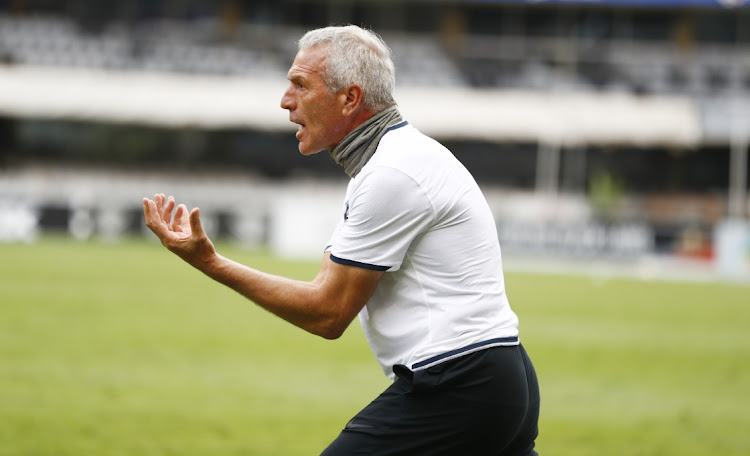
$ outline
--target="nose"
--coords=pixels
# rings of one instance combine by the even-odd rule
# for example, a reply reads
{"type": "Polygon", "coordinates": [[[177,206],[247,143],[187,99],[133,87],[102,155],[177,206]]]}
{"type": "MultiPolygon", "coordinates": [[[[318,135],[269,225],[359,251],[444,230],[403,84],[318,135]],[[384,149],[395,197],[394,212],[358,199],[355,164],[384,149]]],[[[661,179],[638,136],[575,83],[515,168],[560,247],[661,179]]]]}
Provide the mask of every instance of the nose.
{"type": "Polygon", "coordinates": [[[291,83],[282,96],[280,103],[280,106],[282,109],[293,110],[294,101],[293,99],[292,92],[293,88],[291,83]]]}

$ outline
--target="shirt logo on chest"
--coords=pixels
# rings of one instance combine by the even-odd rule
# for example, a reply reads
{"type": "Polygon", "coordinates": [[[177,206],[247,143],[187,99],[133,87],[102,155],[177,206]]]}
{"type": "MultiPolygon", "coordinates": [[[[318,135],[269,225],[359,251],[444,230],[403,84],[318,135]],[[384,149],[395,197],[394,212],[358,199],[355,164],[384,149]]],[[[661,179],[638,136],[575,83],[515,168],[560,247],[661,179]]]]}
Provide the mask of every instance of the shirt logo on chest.
{"type": "Polygon", "coordinates": [[[347,200],[345,203],[344,220],[345,221],[347,221],[349,217],[349,203],[347,200]]]}

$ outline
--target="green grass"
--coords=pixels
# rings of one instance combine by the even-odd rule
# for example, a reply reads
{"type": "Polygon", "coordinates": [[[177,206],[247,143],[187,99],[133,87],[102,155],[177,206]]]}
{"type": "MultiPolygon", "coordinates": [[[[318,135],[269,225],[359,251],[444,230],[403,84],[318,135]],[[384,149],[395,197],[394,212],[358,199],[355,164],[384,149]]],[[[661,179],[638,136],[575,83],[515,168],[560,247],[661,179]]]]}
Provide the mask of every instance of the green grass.
{"type": "MultiPolygon", "coordinates": [[[[292,327],[196,272],[154,242],[132,241],[117,244],[79,243],[61,239],[44,239],[35,245],[0,244],[0,456],[163,455],[317,455],[352,416],[387,385],[355,322],[340,341],[324,341],[292,327]]],[[[540,378],[543,400],[539,449],[543,455],[750,455],[750,288],[741,286],[612,280],[507,273],[510,301],[521,319],[522,338],[535,363],[540,378]]],[[[228,256],[270,272],[303,279],[313,278],[318,263],[277,261],[265,254],[248,252],[225,245],[219,247],[228,256]]]]}

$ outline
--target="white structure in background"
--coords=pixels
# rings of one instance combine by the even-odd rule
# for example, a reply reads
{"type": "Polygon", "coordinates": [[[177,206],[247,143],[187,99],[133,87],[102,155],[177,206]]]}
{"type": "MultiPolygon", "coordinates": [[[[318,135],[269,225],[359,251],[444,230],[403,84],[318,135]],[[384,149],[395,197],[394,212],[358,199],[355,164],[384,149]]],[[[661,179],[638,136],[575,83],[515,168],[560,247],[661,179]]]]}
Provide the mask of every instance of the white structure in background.
{"type": "MultiPolygon", "coordinates": [[[[421,131],[438,139],[480,139],[490,141],[525,141],[539,144],[536,204],[541,204],[542,223],[578,222],[589,235],[576,237],[570,232],[543,230],[538,233],[543,242],[570,241],[579,246],[600,245],[604,235],[626,251],[645,248],[643,231],[638,227],[628,227],[628,231],[602,234],[598,228],[587,225],[588,214],[581,204],[556,193],[560,149],[588,144],[693,147],[722,132],[711,126],[712,112],[688,96],[655,95],[646,97],[616,92],[582,92],[515,90],[398,86],[396,95],[405,117],[421,131]]],[[[0,113],[17,117],[59,118],[202,128],[246,128],[293,133],[295,128],[277,102],[287,83],[282,79],[151,73],[17,66],[0,68],[0,113]]],[[[82,240],[96,233],[105,238],[115,238],[124,227],[123,213],[153,191],[183,195],[191,205],[205,204],[204,219],[208,233],[217,226],[217,211],[233,212],[248,206],[247,195],[256,196],[250,207],[235,217],[229,229],[243,243],[254,243],[265,225],[270,227],[266,239],[274,252],[282,256],[318,257],[339,214],[343,188],[336,187],[341,193],[334,197],[321,187],[312,190],[266,183],[258,187],[246,182],[232,182],[232,192],[209,183],[184,180],[167,185],[161,176],[144,182],[112,182],[90,177],[89,201],[74,190],[54,186],[48,197],[66,202],[73,211],[68,225],[71,233],[82,240]],[[102,201],[103,194],[116,196],[102,201]]],[[[746,161],[748,142],[746,129],[734,129],[734,162],[746,161]]],[[[733,166],[734,206],[744,208],[745,192],[735,190],[747,179],[742,166],[733,166]]],[[[750,125],[750,112],[741,105],[733,117],[734,125],[750,125]]],[[[25,195],[10,184],[2,195],[25,195]]],[[[20,219],[33,220],[33,208],[20,219]]],[[[510,227],[500,235],[516,236],[510,227]]],[[[526,204],[524,214],[535,206],[526,204]]]]}
{"type": "MultiPolygon", "coordinates": [[[[437,138],[480,139],[492,141],[530,141],[557,146],[611,143],[619,144],[693,146],[700,141],[702,132],[700,114],[697,105],[687,96],[652,96],[645,98],[623,93],[541,93],[532,91],[464,88],[460,87],[409,87],[399,86],[395,96],[405,117],[424,133],[437,138]],[[445,116],[448,109],[453,115],[445,116]]],[[[278,131],[295,131],[286,112],[279,108],[279,101],[287,81],[234,77],[152,74],[20,66],[0,68],[0,111],[14,116],[64,118],[117,122],[129,122],[170,127],[187,126],[202,128],[234,127],[278,131]]]]}
{"type": "Polygon", "coordinates": [[[33,242],[36,238],[38,234],[38,215],[31,205],[25,202],[0,199],[0,242],[33,242]]]}
{"type": "Polygon", "coordinates": [[[718,224],[715,230],[717,269],[722,276],[731,279],[747,279],[750,275],[750,224],[746,220],[738,219],[728,219],[718,224]]]}
{"type": "Polygon", "coordinates": [[[298,258],[319,259],[339,220],[343,218],[343,202],[345,185],[326,186],[309,184],[287,186],[270,201],[269,208],[270,223],[269,238],[269,245],[273,252],[280,257],[293,259],[298,258]]]}

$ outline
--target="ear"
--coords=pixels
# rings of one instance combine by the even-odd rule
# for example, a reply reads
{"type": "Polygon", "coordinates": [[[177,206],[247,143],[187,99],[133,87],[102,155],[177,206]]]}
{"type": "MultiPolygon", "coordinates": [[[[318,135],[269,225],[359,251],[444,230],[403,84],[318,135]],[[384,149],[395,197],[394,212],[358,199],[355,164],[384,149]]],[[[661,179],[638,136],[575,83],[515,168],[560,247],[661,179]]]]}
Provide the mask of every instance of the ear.
{"type": "Polygon", "coordinates": [[[358,84],[352,84],[343,89],[339,94],[339,98],[343,115],[347,116],[352,114],[363,108],[363,90],[358,84]]]}

